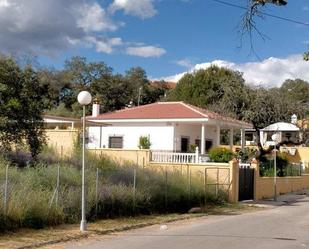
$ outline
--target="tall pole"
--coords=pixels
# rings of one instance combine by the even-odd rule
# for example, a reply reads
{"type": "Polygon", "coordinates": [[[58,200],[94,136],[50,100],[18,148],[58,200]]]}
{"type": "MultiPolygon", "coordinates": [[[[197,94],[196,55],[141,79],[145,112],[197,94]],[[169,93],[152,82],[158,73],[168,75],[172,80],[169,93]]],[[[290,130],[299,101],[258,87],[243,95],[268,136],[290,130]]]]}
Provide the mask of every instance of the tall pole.
{"type": "Polygon", "coordinates": [[[138,94],[138,107],[140,105],[141,91],[141,89],[143,88],[139,87],[138,94]]]}
{"type": "Polygon", "coordinates": [[[83,105],[83,129],[82,154],[82,217],[80,226],[80,230],[82,231],[86,231],[87,227],[87,224],[85,210],[85,105],[83,105]]]}
{"type": "Polygon", "coordinates": [[[276,158],[277,154],[276,146],[275,145],[274,156],[274,201],[277,201],[277,171],[276,167],[277,168],[276,166],[277,162],[276,158]]]}

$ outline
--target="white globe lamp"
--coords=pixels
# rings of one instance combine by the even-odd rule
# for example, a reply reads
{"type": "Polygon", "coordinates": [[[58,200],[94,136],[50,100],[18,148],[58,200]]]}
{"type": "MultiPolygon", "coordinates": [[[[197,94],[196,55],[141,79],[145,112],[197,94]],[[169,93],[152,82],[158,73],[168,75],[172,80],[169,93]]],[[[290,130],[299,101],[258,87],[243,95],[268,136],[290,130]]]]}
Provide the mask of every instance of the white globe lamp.
{"type": "Polygon", "coordinates": [[[276,133],[271,136],[272,141],[274,141],[276,145],[279,141],[279,135],[276,133]]]}
{"type": "Polygon", "coordinates": [[[84,106],[85,105],[87,105],[91,103],[92,99],[92,98],[91,94],[87,91],[83,91],[79,93],[77,98],[79,103],[80,104],[84,106]]]}

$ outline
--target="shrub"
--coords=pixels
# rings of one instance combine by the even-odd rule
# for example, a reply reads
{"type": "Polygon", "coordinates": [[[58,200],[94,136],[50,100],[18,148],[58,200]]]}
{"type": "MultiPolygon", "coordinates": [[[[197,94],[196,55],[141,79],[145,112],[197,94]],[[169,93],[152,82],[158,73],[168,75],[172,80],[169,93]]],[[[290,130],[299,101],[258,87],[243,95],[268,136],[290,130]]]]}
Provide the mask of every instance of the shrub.
{"type": "Polygon", "coordinates": [[[149,136],[140,136],[139,141],[139,145],[137,146],[141,149],[150,149],[151,145],[150,139],[149,136]]]}
{"type": "MultiPolygon", "coordinates": [[[[300,175],[301,171],[300,166],[300,164],[298,168],[296,165],[296,167],[289,163],[288,159],[284,153],[278,153],[276,159],[277,173],[276,171],[277,176],[281,177],[286,176],[295,176],[300,175]]],[[[274,176],[274,159],[273,155],[269,154],[267,154],[259,158],[260,160],[260,176],[266,176],[271,177],[269,176],[274,176]]]]}
{"type": "Polygon", "coordinates": [[[210,148],[209,155],[210,159],[215,162],[228,162],[233,159],[234,155],[234,153],[230,150],[226,148],[219,147],[215,147],[211,149],[210,148]]]}
{"type": "Polygon", "coordinates": [[[247,162],[251,160],[252,159],[257,157],[257,152],[258,150],[254,148],[250,148],[246,147],[247,148],[243,148],[245,149],[243,150],[238,151],[236,155],[238,159],[242,160],[240,161],[243,162],[247,162]]]}

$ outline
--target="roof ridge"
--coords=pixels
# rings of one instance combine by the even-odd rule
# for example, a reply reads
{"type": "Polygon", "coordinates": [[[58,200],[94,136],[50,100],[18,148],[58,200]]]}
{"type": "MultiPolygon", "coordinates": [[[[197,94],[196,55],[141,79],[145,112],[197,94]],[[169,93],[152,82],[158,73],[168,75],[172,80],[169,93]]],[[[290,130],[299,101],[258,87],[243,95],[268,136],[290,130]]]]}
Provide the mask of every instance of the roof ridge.
{"type": "Polygon", "coordinates": [[[196,107],[186,103],[182,101],[180,103],[184,106],[193,111],[203,116],[204,117],[209,118],[207,114],[206,116],[206,114],[201,112],[202,111],[197,110],[196,107]]]}
{"type": "Polygon", "coordinates": [[[109,112],[103,113],[102,112],[99,116],[98,114],[98,117],[108,114],[115,113],[119,113],[131,110],[141,109],[146,107],[150,105],[154,105],[159,103],[157,102],[153,103],[147,104],[144,105],[136,106],[130,108],[126,108],[122,109],[109,112]]]}
{"type": "Polygon", "coordinates": [[[183,101],[164,101],[160,102],[160,101],[155,103],[160,104],[176,104],[183,103],[183,101]]]}

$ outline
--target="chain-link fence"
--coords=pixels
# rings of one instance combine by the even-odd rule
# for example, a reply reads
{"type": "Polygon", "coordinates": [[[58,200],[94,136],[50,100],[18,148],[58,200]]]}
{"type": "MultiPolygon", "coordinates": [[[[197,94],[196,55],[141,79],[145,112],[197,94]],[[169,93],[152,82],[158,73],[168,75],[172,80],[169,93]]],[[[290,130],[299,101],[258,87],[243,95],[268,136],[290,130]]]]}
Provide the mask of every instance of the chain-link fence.
{"type": "MultiPolygon", "coordinates": [[[[186,212],[192,207],[202,206],[209,202],[215,202],[224,200],[228,198],[228,188],[229,178],[224,182],[217,180],[222,178],[219,171],[217,178],[213,178],[213,174],[206,170],[199,173],[190,170],[185,173],[178,171],[171,171],[166,167],[159,170],[135,167],[120,167],[107,169],[103,168],[91,169],[86,169],[86,195],[87,219],[108,218],[123,216],[131,216],[139,214],[145,214],[175,212],[186,212]]],[[[81,169],[72,166],[63,164],[56,164],[48,167],[39,165],[33,169],[29,167],[22,169],[11,167],[0,167],[0,183],[2,187],[0,193],[0,229],[23,227],[33,227],[38,228],[48,225],[54,225],[64,223],[79,222],[81,210],[81,169]]]]}

